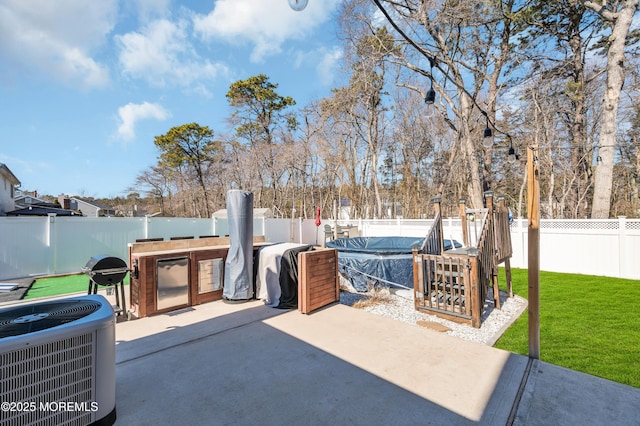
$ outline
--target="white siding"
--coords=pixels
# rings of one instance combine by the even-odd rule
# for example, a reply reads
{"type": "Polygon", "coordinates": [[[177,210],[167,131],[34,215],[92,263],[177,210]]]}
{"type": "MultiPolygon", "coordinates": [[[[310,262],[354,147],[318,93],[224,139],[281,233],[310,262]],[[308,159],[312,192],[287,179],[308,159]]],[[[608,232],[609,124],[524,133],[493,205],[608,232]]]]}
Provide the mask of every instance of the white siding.
{"type": "Polygon", "coordinates": [[[15,210],[14,195],[14,188],[12,184],[0,173],[0,215],[4,215],[10,211],[15,210]]]}

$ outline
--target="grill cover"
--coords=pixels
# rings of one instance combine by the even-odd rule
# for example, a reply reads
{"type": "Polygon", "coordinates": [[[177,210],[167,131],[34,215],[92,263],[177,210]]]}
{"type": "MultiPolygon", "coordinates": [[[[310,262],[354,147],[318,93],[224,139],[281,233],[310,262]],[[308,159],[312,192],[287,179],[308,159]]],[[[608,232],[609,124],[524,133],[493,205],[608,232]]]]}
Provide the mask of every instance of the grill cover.
{"type": "Polygon", "coordinates": [[[224,278],[223,297],[227,300],[244,301],[253,298],[253,194],[247,191],[237,190],[229,190],[227,194],[227,210],[228,214],[230,246],[226,261],[224,278]]]}
{"type": "Polygon", "coordinates": [[[97,255],[93,257],[92,256],[81,271],[90,276],[92,281],[100,285],[106,286],[113,285],[122,281],[125,277],[128,271],[127,265],[125,261],[117,257],[105,255],[97,255]]]}

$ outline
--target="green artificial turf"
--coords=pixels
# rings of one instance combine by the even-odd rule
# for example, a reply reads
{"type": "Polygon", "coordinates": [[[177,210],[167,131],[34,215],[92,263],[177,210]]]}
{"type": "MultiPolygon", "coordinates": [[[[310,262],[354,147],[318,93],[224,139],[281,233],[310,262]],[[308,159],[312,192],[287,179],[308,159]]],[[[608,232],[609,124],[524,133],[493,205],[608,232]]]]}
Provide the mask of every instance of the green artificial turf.
{"type": "MultiPolygon", "coordinates": [[[[85,293],[88,291],[89,279],[87,275],[83,274],[78,274],[76,275],[71,275],[36,279],[36,280],[27,292],[23,299],[30,299],[62,295],[73,293],[83,292],[85,293]]],[[[129,277],[127,276],[124,283],[125,285],[129,283],[129,277]]]]}
{"type": "MultiPolygon", "coordinates": [[[[640,310],[637,305],[640,300],[640,281],[596,276],[546,272],[540,271],[540,359],[546,362],[640,388],[640,310]]],[[[524,355],[528,355],[528,311],[524,312],[496,343],[495,347],[524,355]]],[[[512,269],[513,292],[525,298],[528,296],[527,269],[512,269]]],[[[505,281],[505,269],[501,267],[499,279],[503,289],[505,281]]]]}

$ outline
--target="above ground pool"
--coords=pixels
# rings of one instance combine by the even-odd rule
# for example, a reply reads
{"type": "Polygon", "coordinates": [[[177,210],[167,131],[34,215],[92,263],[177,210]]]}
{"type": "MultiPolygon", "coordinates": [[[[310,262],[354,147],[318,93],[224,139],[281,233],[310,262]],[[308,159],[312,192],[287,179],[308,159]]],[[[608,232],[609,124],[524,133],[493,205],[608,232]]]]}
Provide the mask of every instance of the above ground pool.
{"type": "MultiPolygon", "coordinates": [[[[422,246],[424,238],[406,237],[357,237],[353,238],[342,238],[327,242],[325,247],[338,249],[339,271],[346,277],[357,291],[367,291],[371,286],[382,285],[413,289],[412,246],[422,246]]],[[[451,249],[451,240],[445,240],[445,250],[451,249]]],[[[456,247],[462,246],[454,241],[456,247]]]]}

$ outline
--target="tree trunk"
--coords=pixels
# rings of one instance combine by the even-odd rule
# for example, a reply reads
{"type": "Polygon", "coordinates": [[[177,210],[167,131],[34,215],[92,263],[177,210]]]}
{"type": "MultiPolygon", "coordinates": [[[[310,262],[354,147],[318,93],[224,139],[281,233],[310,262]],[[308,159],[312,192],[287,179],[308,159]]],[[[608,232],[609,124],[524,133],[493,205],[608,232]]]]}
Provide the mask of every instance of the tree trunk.
{"type": "Polygon", "coordinates": [[[589,177],[588,171],[589,165],[584,154],[585,147],[587,143],[586,130],[586,109],[585,94],[586,88],[584,70],[584,49],[581,32],[581,24],[584,13],[582,8],[578,9],[574,2],[570,2],[572,13],[569,17],[569,39],[568,43],[572,52],[571,64],[572,72],[573,93],[570,97],[573,109],[571,124],[572,145],[571,154],[571,164],[575,174],[575,178],[567,192],[563,192],[563,199],[561,217],[564,218],[565,201],[569,191],[573,192],[569,201],[573,204],[572,210],[578,214],[573,214],[573,218],[584,217],[584,212],[579,201],[587,186],[589,177]]]}
{"type": "Polygon", "coordinates": [[[471,102],[469,98],[466,94],[459,91],[460,95],[461,113],[460,137],[463,141],[466,153],[466,158],[470,174],[470,180],[468,186],[468,191],[471,203],[474,209],[479,209],[484,207],[483,187],[481,180],[481,174],[479,170],[477,151],[477,144],[473,139],[468,125],[471,109],[471,102]]]}
{"type": "Polygon", "coordinates": [[[625,41],[635,12],[638,6],[638,0],[627,0],[622,2],[622,8],[615,14],[592,2],[586,0],[585,5],[600,14],[604,20],[610,22],[612,26],[612,32],[609,38],[609,45],[606,69],[607,73],[605,90],[603,103],[599,142],[599,154],[602,160],[596,169],[594,183],[594,196],[591,217],[595,219],[608,219],[610,215],[610,209],[616,136],[617,115],[620,95],[625,78],[624,65],[624,53],[625,41]]]}

